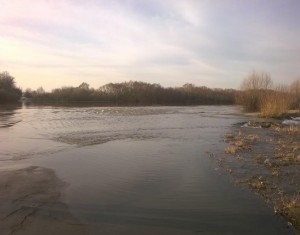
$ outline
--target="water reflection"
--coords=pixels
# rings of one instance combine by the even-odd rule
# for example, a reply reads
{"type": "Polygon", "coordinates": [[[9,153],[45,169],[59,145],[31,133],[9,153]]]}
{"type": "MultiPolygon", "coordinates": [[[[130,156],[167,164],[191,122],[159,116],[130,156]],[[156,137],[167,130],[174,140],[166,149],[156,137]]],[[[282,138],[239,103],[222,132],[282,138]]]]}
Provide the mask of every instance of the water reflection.
{"type": "Polygon", "coordinates": [[[20,105],[16,105],[12,106],[0,106],[0,128],[8,128],[13,126],[18,123],[22,120],[18,110],[23,106],[20,105]]]}

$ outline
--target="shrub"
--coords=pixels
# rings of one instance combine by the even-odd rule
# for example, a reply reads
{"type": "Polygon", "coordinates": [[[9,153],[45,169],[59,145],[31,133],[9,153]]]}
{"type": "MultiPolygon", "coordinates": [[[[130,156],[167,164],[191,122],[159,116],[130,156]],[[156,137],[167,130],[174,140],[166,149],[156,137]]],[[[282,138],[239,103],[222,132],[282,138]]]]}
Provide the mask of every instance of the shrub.
{"type": "Polygon", "coordinates": [[[289,109],[294,108],[300,108],[300,81],[296,80],[289,88],[283,85],[278,86],[274,88],[270,75],[263,73],[252,72],[243,82],[241,86],[241,91],[237,98],[238,104],[242,105],[246,111],[253,112],[259,112],[261,116],[266,117],[279,117],[287,113],[289,109]]]}
{"type": "Polygon", "coordinates": [[[247,77],[243,82],[241,86],[241,92],[238,96],[237,99],[237,103],[243,106],[246,111],[252,112],[256,112],[260,111],[261,105],[262,100],[271,88],[273,84],[273,83],[269,74],[262,72],[263,73],[258,73],[254,71],[254,72],[247,77]]]}

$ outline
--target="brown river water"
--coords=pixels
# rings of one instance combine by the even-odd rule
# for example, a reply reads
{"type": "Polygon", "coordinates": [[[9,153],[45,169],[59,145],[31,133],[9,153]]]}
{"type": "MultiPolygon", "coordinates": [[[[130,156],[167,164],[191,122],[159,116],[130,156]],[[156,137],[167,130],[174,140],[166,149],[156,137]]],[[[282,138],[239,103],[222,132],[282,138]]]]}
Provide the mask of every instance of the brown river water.
{"type": "Polygon", "coordinates": [[[21,107],[0,107],[0,170],[18,168],[34,165],[53,169],[57,177],[67,184],[62,190],[61,200],[75,218],[86,226],[90,234],[134,234],[246,234],[292,234],[281,217],[274,215],[272,210],[262,200],[247,189],[235,186],[209,155],[210,152],[221,155],[226,145],[223,140],[224,133],[228,131],[236,124],[245,121],[238,108],[231,106],[162,107],[54,107],[25,106],[21,107]]]}

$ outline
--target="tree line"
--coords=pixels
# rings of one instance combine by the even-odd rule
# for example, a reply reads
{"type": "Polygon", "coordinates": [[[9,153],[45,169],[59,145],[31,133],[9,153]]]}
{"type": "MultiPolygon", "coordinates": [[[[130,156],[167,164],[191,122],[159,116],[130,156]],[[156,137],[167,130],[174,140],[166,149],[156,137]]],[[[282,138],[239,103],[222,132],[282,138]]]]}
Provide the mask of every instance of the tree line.
{"type": "Polygon", "coordinates": [[[197,86],[189,83],[185,84],[181,87],[163,87],[159,84],[133,81],[118,83],[110,83],[96,89],[92,88],[88,84],[84,82],[77,87],[63,87],[54,89],[50,92],[47,92],[41,87],[35,90],[27,89],[23,93],[21,89],[16,87],[14,78],[7,71],[0,73],[0,103],[16,102],[21,98],[22,94],[36,104],[63,105],[85,105],[122,106],[129,105],[133,106],[152,105],[227,105],[238,104],[243,106],[246,111],[253,112],[260,112],[262,116],[269,117],[281,116],[291,109],[298,109],[300,112],[300,79],[296,80],[289,85],[274,85],[270,75],[264,72],[260,73],[254,72],[244,79],[239,90],[227,89],[210,88],[203,86],[197,86]]]}
{"type": "MultiPolygon", "coordinates": [[[[197,86],[188,83],[180,87],[163,87],[159,84],[154,84],[136,81],[128,81],[130,82],[114,83],[110,83],[100,87],[97,89],[91,88],[88,84],[84,82],[77,87],[63,87],[54,89],[50,92],[47,92],[41,87],[36,90],[27,89],[22,93],[25,97],[30,98],[33,103],[42,104],[72,104],[70,105],[81,104],[86,105],[90,103],[92,104],[107,105],[138,105],[136,106],[145,105],[207,105],[218,104],[223,105],[234,104],[235,100],[236,91],[232,89],[213,89],[202,86],[197,86]]],[[[15,87],[14,79],[6,72],[0,74],[10,77],[14,88],[9,90],[9,93],[15,96],[9,96],[5,99],[0,98],[0,102],[7,102],[12,97],[11,101],[19,100],[22,94],[21,90],[15,87]]],[[[6,91],[5,86],[3,89],[0,81],[0,89],[6,91]]],[[[2,82],[2,75],[0,79],[2,82]]]]}
{"type": "Polygon", "coordinates": [[[114,83],[110,83],[100,87],[98,89],[90,88],[87,83],[83,83],[77,87],[64,87],[55,89],[50,92],[45,92],[41,89],[34,91],[26,91],[24,95],[32,98],[34,102],[43,103],[79,103],[97,103],[111,105],[188,105],[221,104],[233,104],[235,99],[235,91],[227,89],[212,89],[205,87],[198,87],[192,84],[186,84],[181,87],[175,88],[165,88],[158,84],[153,84],[135,81],[128,81],[130,82],[114,83]]]}

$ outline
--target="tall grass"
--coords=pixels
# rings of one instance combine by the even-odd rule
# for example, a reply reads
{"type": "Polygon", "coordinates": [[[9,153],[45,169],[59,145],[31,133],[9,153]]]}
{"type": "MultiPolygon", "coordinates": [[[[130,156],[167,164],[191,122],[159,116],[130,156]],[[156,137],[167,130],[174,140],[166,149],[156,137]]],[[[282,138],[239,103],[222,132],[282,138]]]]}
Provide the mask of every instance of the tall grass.
{"type": "Polygon", "coordinates": [[[297,109],[300,111],[300,79],[298,79],[293,82],[292,83],[290,86],[290,92],[293,98],[292,108],[297,109]]]}
{"type": "Polygon", "coordinates": [[[269,74],[262,72],[263,73],[258,73],[254,71],[242,82],[241,87],[241,91],[237,97],[237,103],[243,106],[245,110],[245,111],[252,112],[258,112],[262,109],[261,108],[262,101],[271,88],[273,84],[273,83],[269,74]]]}
{"type": "Polygon", "coordinates": [[[241,91],[237,97],[237,103],[244,107],[245,111],[250,112],[259,112],[262,117],[279,117],[287,113],[290,109],[294,108],[298,108],[300,111],[300,80],[297,80],[290,85],[290,87],[282,85],[274,87],[273,83],[270,76],[266,73],[262,73],[252,72],[243,82],[241,86],[241,91]]]}
{"type": "Polygon", "coordinates": [[[288,92],[276,89],[276,90],[269,91],[265,96],[263,96],[260,102],[260,115],[263,117],[280,117],[287,113],[291,107],[292,102],[292,98],[290,94],[288,92]]]}

